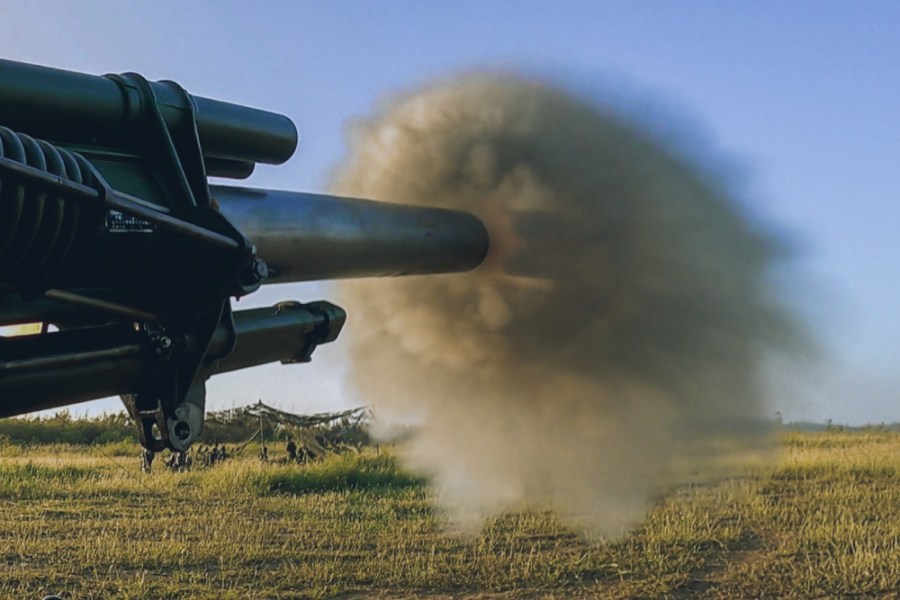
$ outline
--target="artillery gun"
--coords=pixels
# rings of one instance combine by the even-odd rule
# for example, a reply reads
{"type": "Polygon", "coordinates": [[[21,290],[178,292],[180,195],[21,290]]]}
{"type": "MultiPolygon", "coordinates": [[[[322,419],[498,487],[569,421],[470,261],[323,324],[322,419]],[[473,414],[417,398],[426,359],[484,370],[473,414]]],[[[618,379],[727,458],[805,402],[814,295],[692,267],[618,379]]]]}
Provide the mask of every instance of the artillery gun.
{"type": "Polygon", "coordinates": [[[484,225],[470,213],[303,193],[209,184],[208,177],[245,179],[258,163],[281,164],[291,157],[297,146],[297,129],[286,116],[192,95],[172,81],[150,82],[136,73],[95,76],[0,60],[0,326],[41,323],[40,334],[0,337],[0,416],[10,416],[119,394],[138,427],[140,441],[147,449],[185,451],[201,434],[205,410],[205,381],[212,375],[272,362],[306,363],[317,346],[336,339],[347,316],[342,309],[328,302],[282,302],[270,308],[232,311],[230,299],[247,296],[266,284],[347,278],[458,272],[475,268],[487,254],[488,238],[484,225]]]}

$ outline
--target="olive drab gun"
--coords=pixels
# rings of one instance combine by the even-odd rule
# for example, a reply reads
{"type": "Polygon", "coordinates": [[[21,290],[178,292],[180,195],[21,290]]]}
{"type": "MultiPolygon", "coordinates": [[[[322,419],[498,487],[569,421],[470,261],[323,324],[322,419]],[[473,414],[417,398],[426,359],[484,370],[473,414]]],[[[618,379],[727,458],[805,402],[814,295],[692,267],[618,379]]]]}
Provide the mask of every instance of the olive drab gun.
{"type": "Polygon", "coordinates": [[[229,300],[253,293],[263,284],[359,277],[456,272],[475,268],[487,254],[488,238],[483,223],[468,213],[302,193],[210,185],[207,177],[242,179],[250,175],[256,163],[281,164],[294,153],[298,131],[286,116],[192,95],[171,81],[151,82],[134,73],[95,76],[0,60],[0,326],[41,323],[39,334],[0,337],[0,416],[10,416],[119,394],[137,424],[141,443],[150,450],[185,451],[202,432],[205,407],[205,381],[212,375],[271,362],[306,362],[317,345],[335,340],[344,322],[344,310],[327,302],[282,302],[271,308],[233,311],[229,300]]]}

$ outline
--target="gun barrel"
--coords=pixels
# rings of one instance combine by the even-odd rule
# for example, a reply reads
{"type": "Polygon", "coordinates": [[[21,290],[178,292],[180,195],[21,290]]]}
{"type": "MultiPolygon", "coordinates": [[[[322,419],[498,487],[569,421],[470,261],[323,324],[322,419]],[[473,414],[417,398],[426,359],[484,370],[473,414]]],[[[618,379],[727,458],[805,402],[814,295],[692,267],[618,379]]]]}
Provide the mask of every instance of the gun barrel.
{"type": "Polygon", "coordinates": [[[479,265],[487,254],[489,244],[487,231],[479,219],[468,213],[436,208],[403,205],[333,196],[212,185],[211,191],[222,212],[257,248],[259,256],[270,266],[270,283],[294,282],[344,278],[405,275],[467,271],[479,265]]]}
{"type": "MultiPolygon", "coordinates": [[[[0,114],[6,127],[58,143],[91,144],[97,142],[117,147],[128,142],[126,123],[140,109],[130,105],[140,99],[124,93],[117,83],[107,78],[0,59],[0,114]]],[[[192,95],[196,116],[196,125],[205,156],[239,162],[280,164],[290,158],[297,146],[297,131],[292,121],[283,115],[192,95]]],[[[183,97],[172,82],[150,83],[164,117],[168,123],[180,123],[190,115],[183,97]]]]}

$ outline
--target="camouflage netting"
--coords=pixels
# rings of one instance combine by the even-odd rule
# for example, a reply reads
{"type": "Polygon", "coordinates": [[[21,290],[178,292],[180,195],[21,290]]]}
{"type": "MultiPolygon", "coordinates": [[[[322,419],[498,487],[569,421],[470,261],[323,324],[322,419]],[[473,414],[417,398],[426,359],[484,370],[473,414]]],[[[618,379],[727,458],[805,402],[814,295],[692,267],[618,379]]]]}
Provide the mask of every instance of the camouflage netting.
{"type": "Polygon", "coordinates": [[[212,411],[207,414],[204,434],[201,439],[206,443],[241,443],[255,438],[261,431],[265,438],[283,440],[290,435],[318,454],[328,449],[358,448],[370,442],[366,429],[372,413],[368,407],[360,407],[332,413],[319,413],[312,415],[300,415],[283,411],[267,405],[260,401],[253,405],[220,411],[212,411]]]}

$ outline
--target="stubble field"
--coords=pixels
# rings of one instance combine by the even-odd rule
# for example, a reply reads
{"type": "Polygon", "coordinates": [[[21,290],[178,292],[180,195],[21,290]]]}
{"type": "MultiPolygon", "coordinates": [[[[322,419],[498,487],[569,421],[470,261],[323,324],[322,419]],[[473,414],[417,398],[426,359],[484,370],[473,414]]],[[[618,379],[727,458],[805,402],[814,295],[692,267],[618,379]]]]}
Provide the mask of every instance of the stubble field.
{"type": "Polygon", "coordinates": [[[345,455],[311,466],[261,464],[249,457],[185,473],[140,473],[135,446],[119,444],[79,450],[72,446],[3,447],[0,459],[0,598],[39,598],[51,592],[67,598],[321,598],[325,597],[450,598],[631,598],[900,597],[900,433],[872,429],[858,432],[784,433],[771,464],[746,469],[722,482],[683,486],[657,501],[643,525],[617,541],[588,540],[565,527],[551,513],[528,511],[502,516],[473,538],[449,534],[424,482],[401,471],[389,455],[345,455]]]}

